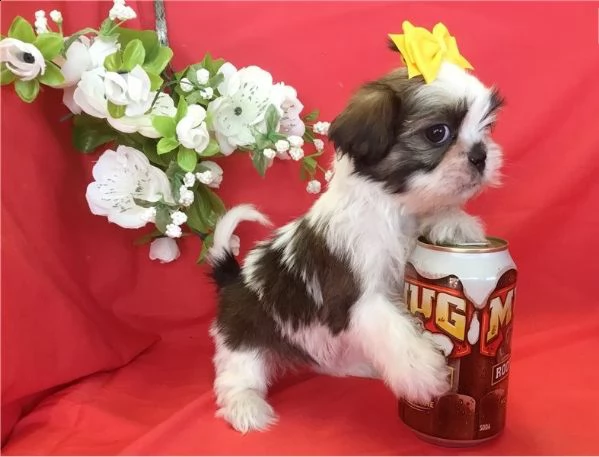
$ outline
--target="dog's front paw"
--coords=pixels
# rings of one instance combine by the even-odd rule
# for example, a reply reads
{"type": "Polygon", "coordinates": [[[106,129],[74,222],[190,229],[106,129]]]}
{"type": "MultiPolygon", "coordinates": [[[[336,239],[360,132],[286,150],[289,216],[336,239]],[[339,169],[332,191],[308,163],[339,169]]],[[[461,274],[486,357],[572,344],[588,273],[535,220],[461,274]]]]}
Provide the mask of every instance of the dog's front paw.
{"type": "Polygon", "coordinates": [[[477,242],[485,242],[486,240],[484,227],[480,219],[477,217],[469,215],[463,212],[458,212],[440,220],[436,224],[431,227],[426,235],[429,241],[435,244],[459,244],[477,242]]]}
{"type": "Polygon", "coordinates": [[[428,404],[434,399],[448,392],[450,388],[450,370],[440,349],[430,338],[421,335],[418,339],[412,342],[406,349],[404,359],[399,362],[398,377],[392,381],[392,389],[396,395],[416,404],[428,404]]]}

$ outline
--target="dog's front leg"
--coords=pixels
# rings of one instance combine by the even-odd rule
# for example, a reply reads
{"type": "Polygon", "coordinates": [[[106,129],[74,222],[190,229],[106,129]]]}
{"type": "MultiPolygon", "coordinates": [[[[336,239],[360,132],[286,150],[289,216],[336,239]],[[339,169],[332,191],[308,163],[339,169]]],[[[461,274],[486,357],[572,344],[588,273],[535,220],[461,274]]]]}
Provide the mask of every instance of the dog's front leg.
{"type": "Polygon", "coordinates": [[[434,398],[446,392],[449,388],[449,370],[445,358],[431,339],[426,337],[417,326],[414,318],[401,308],[401,304],[393,303],[384,296],[379,294],[363,297],[353,308],[350,322],[352,335],[360,344],[365,354],[395,395],[416,403],[425,404],[434,398]]]}
{"type": "Polygon", "coordinates": [[[468,214],[459,208],[450,208],[421,218],[420,223],[420,233],[426,237],[431,242],[435,244],[453,243],[486,242],[484,227],[480,219],[474,216],[468,214]]]}

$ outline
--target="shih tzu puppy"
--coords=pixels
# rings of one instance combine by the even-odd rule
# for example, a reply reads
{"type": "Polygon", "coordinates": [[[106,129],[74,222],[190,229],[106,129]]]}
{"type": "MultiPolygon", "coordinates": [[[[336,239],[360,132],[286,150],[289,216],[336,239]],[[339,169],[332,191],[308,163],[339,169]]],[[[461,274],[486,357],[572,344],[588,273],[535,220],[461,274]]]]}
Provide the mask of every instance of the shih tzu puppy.
{"type": "Polygon", "coordinates": [[[485,241],[485,233],[479,220],[465,213],[460,206],[487,186],[496,182],[501,162],[501,150],[489,135],[502,101],[496,90],[485,87],[474,75],[445,60],[435,80],[426,84],[422,77],[409,77],[404,67],[360,88],[343,111],[332,123],[329,134],[336,148],[333,177],[325,191],[306,214],[275,231],[270,238],[255,245],[240,267],[228,244],[237,225],[244,220],[268,224],[268,219],[251,206],[243,205],[232,209],[218,223],[209,255],[219,293],[218,315],[210,331],[216,346],[214,361],[216,375],[214,386],[219,415],[240,432],[265,429],[277,419],[266,398],[268,388],[281,367],[306,363],[322,373],[338,376],[376,377],[382,379],[397,397],[424,404],[449,389],[447,359],[405,308],[401,298],[404,265],[418,236],[424,235],[433,243],[485,241]]]}

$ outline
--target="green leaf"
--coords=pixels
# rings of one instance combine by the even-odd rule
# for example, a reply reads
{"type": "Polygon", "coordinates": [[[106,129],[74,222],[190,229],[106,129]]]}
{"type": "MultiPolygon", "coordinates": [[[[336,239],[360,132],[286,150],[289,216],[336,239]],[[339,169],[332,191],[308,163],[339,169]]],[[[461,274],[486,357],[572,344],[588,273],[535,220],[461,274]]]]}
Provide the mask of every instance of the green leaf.
{"type": "Polygon", "coordinates": [[[116,138],[116,133],[107,123],[104,119],[100,119],[85,115],[75,115],[72,136],[72,141],[75,148],[81,152],[86,153],[90,153],[96,150],[100,145],[108,143],[112,141],[116,138]]]}
{"type": "Polygon", "coordinates": [[[208,145],[200,154],[200,156],[205,157],[211,157],[219,153],[220,153],[220,149],[219,145],[217,141],[213,139],[210,139],[210,141],[208,145]]]}
{"type": "Polygon", "coordinates": [[[145,62],[144,69],[149,73],[160,74],[166,67],[172,58],[173,52],[170,47],[160,46],[155,53],[151,56],[152,60],[148,61],[147,57],[145,62]]]}
{"type": "Polygon", "coordinates": [[[140,237],[134,241],[134,245],[139,246],[150,243],[151,242],[156,238],[162,237],[162,233],[157,229],[155,227],[152,231],[140,237]]]}
{"type": "Polygon", "coordinates": [[[166,226],[171,223],[170,209],[163,205],[156,205],[156,211],[155,224],[158,230],[162,233],[166,233],[166,226]]]}
{"type": "Polygon", "coordinates": [[[111,117],[117,119],[122,117],[125,115],[126,107],[125,105],[117,105],[110,101],[107,102],[108,111],[111,117]]]}
{"type": "Polygon", "coordinates": [[[271,105],[267,108],[265,116],[267,127],[267,132],[274,132],[277,130],[277,126],[280,118],[278,111],[274,105],[271,105]]]}
{"type": "Polygon", "coordinates": [[[201,249],[200,254],[196,262],[197,264],[201,264],[202,263],[206,260],[208,253],[209,249],[213,246],[214,242],[214,235],[215,234],[211,233],[204,238],[201,249]]]}
{"type": "Polygon", "coordinates": [[[222,73],[218,73],[211,77],[208,83],[208,86],[215,88],[222,82],[224,81],[224,76],[222,73]]]}
{"type": "Polygon", "coordinates": [[[52,62],[47,62],[46,70],[43,75],[38,78],[39,82],[48,86],[54,87],[59,85],[64,82],[64,77],[60,69],[57,65],[52,62]]]}
{"type": "Polygon", "coordinates": [[[224,59],[221,59],[213,60],[210,54],[211,53],[207,53],[204,58],[200,64],[200,67],[203,68],[207,69],[211,74],[213,74],[217,73],[221,66],[225,63],[224,59]]]}
{"type": "Polygon", "coordinates": [[[273,144],[280,140],[285,140],[288,138],[284,135],[279,133],[273,132],[271,133],[269,133],[268,138],[273,144]]]}
{"type": "Polygon", "coordinates": [[[8,34],[9,38],[15,38],[27,43],[33,43],[36,38],[32,25],[26,20],[22,16],[17,16],[13,21],[9,29],[8,34]]]}
{"type": "Polygon", "coordinates": [[[254,166],[258,172],[260,176],[264,177],[266,173],[267,165],[268,163],[266,158],[262,152],[261,151],[254,151],[252,155],[252,161],[254,166]]]}
{"type": "Polygon", "coordinates": [[[108,71],[115,72],[119,72],[123,65],[121,55],[118,51],[105,58],[104,62],[104,66],[108,71]]]}
{"type": "Polygon", "coordinates": [[[316,171],[317,165],[317,160],[311,157],[306,157],[302,159],[303,163],[303,165],[311,176],[312,174],[316,171]]]}
{"type": "Polygon", "coordinates": [[[198,90],[185,94],[185,99],[188,105],[199,104],[204,105],[202,106],[207,106],[208,102],[204,97],[202,97],[199,90],[198,90]]]}
{"type": "Polygon", "coordinates": [[[183,170],[187,172],[191,172],[195,169],[198,159],[197,153],[193,150],[180,146],[177,156],[177,163],[183,170]]]}
{"type": "Polygon", "coordinates": [[[25,102],[30,103],[34,101],[37,96],[39,92],[39,83],[36,79],[28,81],[18,80],[15,83],[15,88],[16,92],[21,99],[25,102]]]}
{"type": "Polygon", "coordinates": [[[166,116],[154,116],[152,119],[152,123],[153,127],[157,130],[162,137],[167,138],[172,138],[176,137],[176,122],[173,118],[166,116]]]}
{"type": "Polygon", "coordinates": [[[179,146],[179,142],[177,139],[173,138],[161,138],[157,145],[157,151],[158,155],[161,155],[169,152],[173,150],[179,146]]]}
{"type": "Polygon", "coordinates": [[[16,76],[3,64],[2,64],[0,72],[0,82],[2,86],[7,85],[13,82],[16,78],[16,76]]]}
{"type": "Polygon", "coordinates": [[[128,43],[123,52],[122,60],[123,62],[122,69],[125,71],[130,71],[138,65],[143,65],[145,58],[145,50],[142,43],[140,39],[133,39],[128,43]]]}
{"type": "Polygon", "coordinates": [[[318,118],[319,114],[319,110],[314,110],[305,116],[304,116],[303,120],[306,122],[310,122],[314,121],[318,118]]]}
{"type": "Polygon", "coordinates": [[[315,137],[313,132],[312,129],[308,128],[307,127],[303,136],[304,141],[308,143],[312,143],[313,145],[315,137]]]}
{"type": "Polygon", "coordinates": [[[205,186],[199,186],[198,191],[199,194],[202,199],[206,199],[209,203],[212,211],[214,213],[209,221],[211,224],[215,225],[217,221],[221,216],[225,214],[226,208],[223,202],[219,196],[208,187],[204,185],[205,186]]]}
{"type": "Polygon", "coordinates": [[[187,112],[188,106],[184,98],[181,98],[177,107],[177,110],[175,118],[176,122],[178,122],[184,117],[187,112]]]}
{"type": "Polygon", "coordinates": [[[187,222],[186,222],[189,227],[196,232],[205,233],[209,232],[211,228],[207,222],[209,215],[205,213],[208,207],[202,203],[200,198],[196,195],[193,204],[187,209],[186,213],[188,217],[187,222]]]}
{"type": "Polygon", "coordinates": [[[160,76],[152,73],[147,73],[151,83],[150,89],[153,91],[156,91],[160,89],[164,81],[160,76]]]}
{"type": "Polygon", "coordinates": [[[148,63],[155,59],[155,53],[157,53],[160,46],[156,32],[149,30],[141,30],[119,27],[116,30],[119,36],[119,41],[122,47],[126,47],[131,40],[140,40],[142,43],[145,50],[146,60],[148,63]]]}
{"type": "Polygon", "coordinates": [[[254,135],[256,142],[255,142],[257,150],[262,151],[266,148],[271,147],[273,146],[271,141],[270,140],[267,135],[262,134],[256,130],[254,129],[253,135],[254,135]]]}
{"type": "Polygon", "coordinates": [[[158,155],[157,150],[157,146],[156,142],[152,140],[153,141],[147,141],[143,146],[143,151],[150,161],[155,164],[165,168],[169,166],[174,157],[174,152],[158,155]]]}
{"type": "Polygon", "coordinates": [[[104,36],[108,36],[113,35],[117,32],[116,31],[112,31],[115,25],[114,21],[109,18],[106,18],[101,24],[99,31],[99,35],[104,36]]]}
{"type": "Polygon", "coordinates": [[[225,213],[226,209],[221,199],[208,187],[200,184],[197,189],[194,202],[188,209],[187,213],[188,217],[187,225],[194,230],[201,233],[207,233],[215,226],[218,219],[221,215],[225,213]]]}
{"type": "Polygon", "coordinates": [[[53,59],[60,54],[61,50],[63,49],[64,41],[63,36],[57,33],[49,32],[40,34],[35,41],[34,44],[39,50],[42,54],[45,60],[49,61],[53,59]]]}

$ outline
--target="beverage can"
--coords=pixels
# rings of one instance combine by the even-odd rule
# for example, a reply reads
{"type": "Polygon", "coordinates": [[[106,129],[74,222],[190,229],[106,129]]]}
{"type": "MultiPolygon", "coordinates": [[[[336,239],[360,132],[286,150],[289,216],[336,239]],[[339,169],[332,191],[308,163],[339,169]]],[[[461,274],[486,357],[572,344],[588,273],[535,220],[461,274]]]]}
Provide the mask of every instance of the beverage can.
{"type": "Polygon", "coordinates": [[[500,434],[505,425],[512,332],[516,291],[517,269],[508,249],[508,244],[504,239],[489,237],[486,243],[450,246],[433,245],[420,238],[406,265],[404,291],[405,307],[420,320],[425,331],[442,348],[450,366],[451,388],[449,392],[427,405],[414,404],[405,400],[399,400],[399,415],[403,422],[425,440],[444,446],[470,446],[493,438],[500,434]]]}

